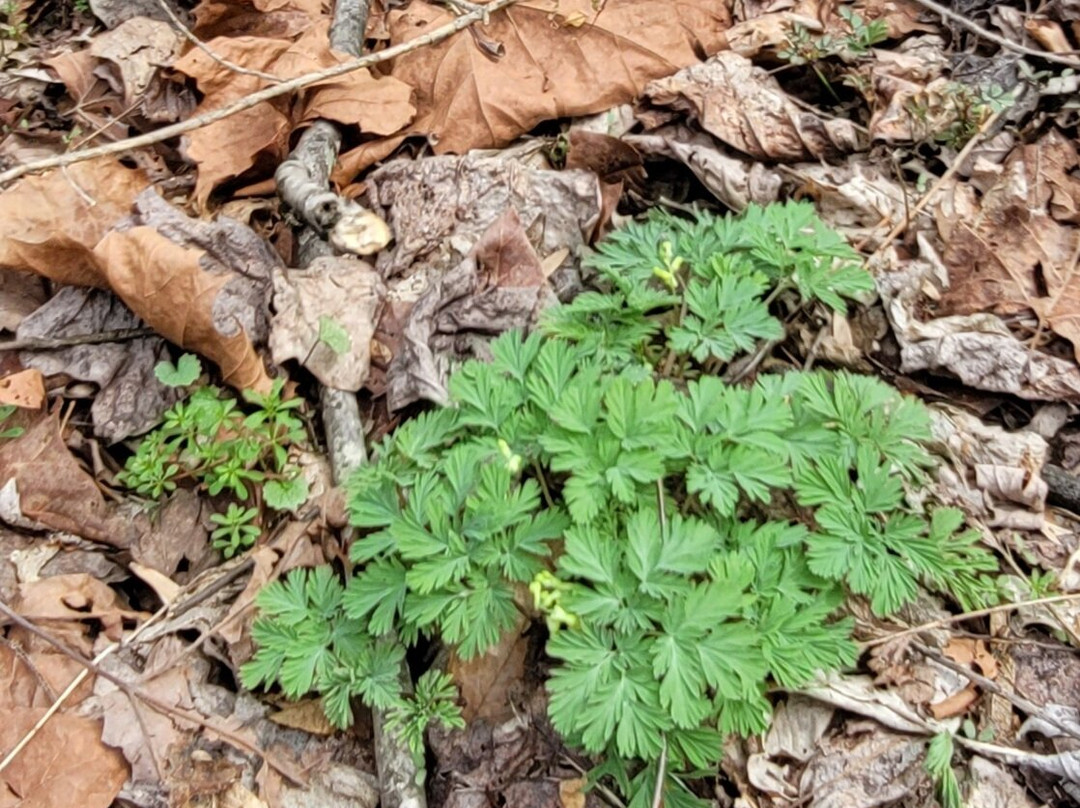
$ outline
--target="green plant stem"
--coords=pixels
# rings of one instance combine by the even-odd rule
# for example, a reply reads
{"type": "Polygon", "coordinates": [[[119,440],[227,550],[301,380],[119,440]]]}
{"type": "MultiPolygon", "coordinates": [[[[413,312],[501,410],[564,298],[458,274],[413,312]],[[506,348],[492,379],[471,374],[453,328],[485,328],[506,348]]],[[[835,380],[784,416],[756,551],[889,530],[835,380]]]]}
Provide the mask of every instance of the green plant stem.
{"type": "Polygon", "coordinates": [[[545,502],[548,508],[552,508],[556,507],[548,486],[546,478],[538,459],[533,458],[532,466],[541,490],[545,502]]]}

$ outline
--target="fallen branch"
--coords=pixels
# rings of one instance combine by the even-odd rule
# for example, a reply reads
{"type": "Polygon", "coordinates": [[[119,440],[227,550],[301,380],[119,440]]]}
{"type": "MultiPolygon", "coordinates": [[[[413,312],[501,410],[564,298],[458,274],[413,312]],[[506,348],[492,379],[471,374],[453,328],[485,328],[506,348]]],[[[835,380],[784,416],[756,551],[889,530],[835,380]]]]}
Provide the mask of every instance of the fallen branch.
{"type": "Polygon", "coordinates": [[[117,329],[57,338],[39,337],[17,338],[0,342],[0,352],[18,350],[53,350],[82,345],[89,345],[124,341],[147,337],[157,337],[157,332],[147,327],[137,327],[133,328],[117,329]]]}
{"type": "MultiPolygon", "coordinates": [[[[337,159],[342,134],[335,122],[317,119],[302,135],[295,149],[275,172],[279,197],[308,225],[300,235],[299,265],[306,266],[318,257],[334,254],[333,247],[361,254],[374,251],[350,249],[334,237],[340,225],[370,217],[378,221],[385,231],[385,239],[374,239],[374,249],[381,249],[389,239],[389,230],[378,217],[350,200],[345,200],[329,189],[329,174],[337,159]],[[318,235],[329,234],[329,243],[318,235]]],[[[388,728],[386,711],[375,709],[373,713],[375,756],[379,783],[381,808],[427,808],[426,791],[417,763],[401,731],[388,728]]],[[[359,467],[367,462],[364,431],[355,393],[320,386],[320,406],[334,481],[340,485],[359,467]]],[[[336,0],[330,35],[331,47],[359,57],[369,11],[369,0],[336,0]]],[[[398,676],[404,694],[412,693],[412,680],[407,666],[403,661],[398,676]]]]}
{"type": "Polygon", "coordinates": [[[282,81],[281,77],[261,71],[250,69],[234,63],[219,55],[193,33],[176,14],[166,0],[158,0],[158,5],[167,16],[174,27],[193,45],[205,53],[214,61],[229,70],[238,74],[254,76],[276,84],[282,81]]]}
{"type": "Polygon", "coordinates": [[[49,634],[13,610],[0,599],[0,613],[13,623],[41,639],[64,655],[75,661],[100,678],[113,684],[134,702],[139,701],[159,712],[202,727],[242,752],[259,757],[291,783],[298,786],[306,786],[306,779],[303,773],[276,759],[272,755],[239,736],[229,728],[221,725],[200,714],[171,705],[145,692],[116,675],[104,669],[94,660],[90,659],[49,634]]]}
{"type": "Polygon", "coordinates": [[[0,187],[30,173],[52,168],[67,166],[95,158],[113,155],[156,144],[220,121],[270,100],[336,77],[384,62],[427,46],[435,44],[480,21],[487,15],[518,2],[518,0],[493,0],[481,9],[457,18],[444,26],[378,53],[360,57],[333,67],[314,72],[265,88],[217,109],[145,134],[104,145],[76,151],[31,162],[0,172],[0,187]]]}
{"type": "Polygon", "coordinates": [[[1075,57],[1076,51],[1061,54],[1029,48],[1000,35],[994,33],[965,16],[946,7],[932,0],[914,0],[921,6],[945,19],[955,23],[981,38],[994,43],[1007,50],[1020,54],[1053,62],[1075,68],[1080,68],[1080,59],[1070,57],[1075,57]]]}

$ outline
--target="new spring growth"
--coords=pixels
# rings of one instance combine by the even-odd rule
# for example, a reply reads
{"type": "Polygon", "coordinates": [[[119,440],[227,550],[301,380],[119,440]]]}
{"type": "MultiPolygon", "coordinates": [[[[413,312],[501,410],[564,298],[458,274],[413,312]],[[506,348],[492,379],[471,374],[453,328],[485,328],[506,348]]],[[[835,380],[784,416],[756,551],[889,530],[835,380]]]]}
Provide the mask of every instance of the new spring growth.
{"type": "Polygon", "coordinates": [[[505,459],[505,468],[512,474],[518,474],[521,470],[523,461],[521,456],[514,453],[507,442],[503,439],[499,437],[497,444],[500,452],[505,459]]]}
{"type": "Polygon", "coordinates": [[[578,616],[567,611],[560,603],[563,593],[571,588],[570,584],[559,579],[549,571],[543,570],[536,574],[533,580],[529,585],[529,590],[533,596],[534,608],[544,615],[549,632],[555,634],[562,628],[577,628],[581,625],[578,616]]]}
{"type": "Polygon", "coordinates": [[[659,246],[659,257],[662,265],[653,267],[653,275],[658,279],[672,292],[676,291],[679,284],[677,273],[683,265],[684,259],[680,256],[674,254],[674,249],[671,241],[663,241],[659,246]]]}

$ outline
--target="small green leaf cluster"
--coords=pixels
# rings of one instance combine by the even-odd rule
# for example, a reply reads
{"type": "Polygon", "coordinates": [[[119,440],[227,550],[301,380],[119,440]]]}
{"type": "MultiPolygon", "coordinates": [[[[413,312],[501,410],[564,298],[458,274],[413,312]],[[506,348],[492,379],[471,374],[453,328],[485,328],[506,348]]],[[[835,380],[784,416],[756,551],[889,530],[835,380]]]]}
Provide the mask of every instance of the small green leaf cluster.
{"type": "MultiPolygon", "coordinates": [[[[242,397],[249,407],[242,409],[237,399],[214,386],[201,386],[165,413],[162,425],[143,438],[116,479],[141,495],[155,499],[171,492],[185,479],[198,484],[210,495],[224,494],[246,503],[262,503],[279,510],[295,509],[307,499],[307,483],[289,457],[289,446],[305,442],[306,432],[296,410],[304,403],[299,398],[285,399],[283,393],[284,381],[279,379],[265,395],[246,390],[242,397]]],[[[230,555],[251,545],[260,532],[253,523],[256,512],[236,506],[214,520],[219,526],[212,535],[216,545],[230,555]]],[[[177,367],[161,368],[161,375],[170,380],[198,378],[198,373],[181,361],[177,367]]]]}
{"type": "Polygon", "coordinates": [[[402,699],[389,710],[387,727],[399,730],[415,757],[422,758],[425,731],[434,722],[448,729],[464,729],[466,724],[456,703],[457,691],[451,675],[430,670],[420,676],[416,683],[415,694],[410,698],[402,699]]]}
{"type": "Polygon", "coordinates": [[[225,514],[218,513],[210,515],[210,521],[219,526],[210,534],[214,548],[222,550],[224,557],[229,558],[254,544],[262,530],[254,523],[259,511],[255,508],[244,508],[234,503],[230,503],[225,514]]]}
{"type": "Polygon", "coordinates": [[[947,732],[942,732],[935,735],[930,741],[927,747],[924,767],[934,781],[939,802],[945,808],[962,808],[964,803],[957,778],[952,766],[954,747],[953,737],[947,732]]]}
{"type": "MultiPolygon", "coordinates": [[[[0,430],[0,439],[10,439],[20,437],[25,431],[24,427],[15,426],[13,427],[7,427],[0,430]]],[[[6,421],[16,412],[17,408],[15,405],[0,405],[0,426],[6,421]]]]}
{"type": "MultiPolygon", "coordinates": [[[[349,551],[357,567],[335,606],[353,630],[375,643],[440,638],[468,659],[493,645],[531,603],[550,628],[549,715],[566,740],[608,760],[604,770],[637,805],[649,805],[662,768],[665,798],[683,806],[693,802],[679,775],[716,765],[724,734],[761,732],[770,718],[767,686],[799,687],[818,671],[846,667],[856,659],[850,621],[839,613],[847,594],[863,595],[880,615],[914,600],[920,585],[951,593],[964,606],[982,605],[992,594],[993,557],[977,546],[974,534],[956,535],[963,516],[953,508],[928,512],[907,502],[904,487],[925,482],[929,420],[923,407],[874,378],[826,371],[764,375],[748,386],[726,385],[714,371],[785,333],[776,308],[822,305],[838,310],[873,287],[849,246],[817,219],[810,205],[752,208],[741,218],[654,216],[603,241],[592,261],[601,287],[549,312],[540,334],[506,334],[490,344],[491,362],[468,361],[450,376],[451,405],[412,418],[374,450],[375,460],[349,480],[350,521],[362,532],[349,551]]],[[[280,681],[288,694],[317,683],[312,676],[285,684],[285,661],[257,681],[280,681]]],[[[313,646],[295,655],[310,664],[313,646]]]]}
{"type": "Polygon", "coordinates": [[[866,22],[858,13],[843,7],[839,13],[850,29],[850,33],[839,35],[830,34],[814,35],[803,25],[796,23],[791,26],[788,34],[786,46],[777,53],[777,57],[795,65],[807,64],[831,57],[849,57],[867,54],[872,47],[888,38],[888,26],[884,18],[866,22]]]}
{"type": "Polygon", "coordinates": [[[404,658],[404,647],[398,642],[376,639],[358,622],[347,617],[342,607],[345,590],[339,578],[328,565],[312,569],[300,568],[292,570],[284,580],[271,583],[258,594],[256,602],[261,614],[252,625],[252,637],[258,648],[252,659],[241,667],[241,682],[249,689],[276,682],[288,698],[296,699],[310,692],[320,693],[327,718],[337,727],[346,727],[352,723],[351,699],[358,698],[370,707],[384,709],[396,708],[411,716],[419,712],[444,717],[445,711],[442,683],[437,681],[433,690],[424,694],[426,700],[420,708],[410,708],[402,698],[399,674],[404,658]]]}

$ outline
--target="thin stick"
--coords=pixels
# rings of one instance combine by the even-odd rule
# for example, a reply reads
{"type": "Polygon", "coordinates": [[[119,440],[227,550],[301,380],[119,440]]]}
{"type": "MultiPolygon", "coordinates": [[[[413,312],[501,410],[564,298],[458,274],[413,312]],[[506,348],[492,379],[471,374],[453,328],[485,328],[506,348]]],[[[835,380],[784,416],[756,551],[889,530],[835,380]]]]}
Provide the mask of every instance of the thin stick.
{"type": "MultiPolygon", "coordinates": [[[[913,207],[910,212],[901,222],[897,223],[884,238],[878,248],[864,262],[864,266],[868,264],[891,245],[894,239],[904,231],[914,219],[929,203],[936,195],[939,190],[955,175],[968,156],[977,145],[981,144],[987,132],[1002,114],[1002,110],[998,110],[986,119],[975,134],[960,151],[949,167],[913,207]]],[[[864,241],[869,240],[870,233],[864,241]]]]}
{"type": "Polygon", "coordinates": [[[938,664],[961,675],[985,690],[1006,699],[1015,706],[1032,716],[1035,716],[1058,729],[1068,736],[1075,739],[1080,740],[1080,734],[1075,727],[1071,727],[1059,721],[1049,714],[1039,705],[1015,694],[1008,692],[994,681],[954,662],[944,655],[919,643],[914,643],[915,649],[938,664]]]}
{"type": "Polygon", "coordinates": [[[175,13],[165,0],[157,0],[158,5],[169,18],[172,24],[188,41],[208,55],[212,60],[235,73],[257,77],[275,84],[283,81],[279,76],[244,67],[227,60],[215,52],[192,32],[175,13]]]}
{"type": "Polygon", "coordinates": [[[666,777],[667,749],[666,737],[661,735],[662,744],[661,753],[657,768],[657,777],[654,789],[652,804],[652,808],[662,808],[663,804],[663,785],[666,777]]]}
{"type": "Polygon", "coordinates": [[[980,37],[1013,52],[1065,65],[1076,68],[1080,67],[1080,60],[1068,56],[1075,56],[1077,52],[1073,51],[1062,54],[1032,49],[990,31],[976,23],[972,20],[932,0],[914,0],[920,5],[944,18],[957,24],[980,37]]]}
{"type": "Polygon", "coordinates": [[[955,623],[1003,612],[1011,611],[1026,607],[1044,605],[1080,599],[1080,592],[1063,595],[1052,596],[1031,600],[999,605],[948,617],[926,623],[859,644],[860,652],[901,638],[937,628],[942,628],[955,623]]]}
{"type": "Polygon", "coordinates": [[[100,157],[108,156],[159,143],[217,122],[265,102],[332,78],[387,61],[427,46],[439,43],[456,33],[482,20],[484,16],[514,4],[519,0],[493,0],[479,12],[472,12],[428,33],[382,51],[273,85],[239,99],[225,106],[151,132],[100,146],[33,161],[0,173],[0,186],[33,172],[69,165],[100,157]]]}
{"type": "MultiPolygon", "coordinates": [[[[55,699],[47,710],[36,723],[19,741],[0,762],[0,772],[7,768],[22,750],[44,726],[48,721],[61,707],[82,682],[86,679],[90,671],[88,667],[84,667],[55,699]]],[[[164,604],[158,611],[136,628],[134,632],[119,642],[112,643],[98,654],[93,660],[93,664],[98,665],[105,659],[120,648],[128,645],[148,627],[164,616],[168,607],[164,604]]],[[[0,602],[0,606],[7,612],[7,606],[0,602]]]]}
{"type": "Polygon", "coordinates": [[[46,642],[68,657],[78,662],[99,677],[113,684],[132,700],[138,700],[160,712],[200,726],[218,736],[238,749],[261,758],[290,782],[299,786],[305,786],[302,776],[275,760],[264,750],[260,749],[224,726],[220,726],[204,716],[175,707],[133,686],[118,676],[103,669],[99,665],[50,635],[0,601],[0,612],[13,622],[46,642]]]}
{"type": "MultiPolygon", "coordinates": [[[[130,646],[141,634],[168,614],[175,616],[188,611],[208,596],[246,571],[253,565],[249,557],[203,590],[195,593],[191,598],[182,603],[165,604],[127,636],[105,648],[93,661],[96,666],[117,650],[130,646]]],[[[55,699],[46,712],[5,757],[0,763],[0,773],[6,768],[58,710],[89,674],[91,668],[85,667],[55,699]]]]}
{"type": "Polygon", "coordinates": [[[125,341],[139,338],[156,336],[156,332],[152,328],[142,327],[137,328],[117,329],[86,334],[55,338],[33,337],[0,341],[0,351],[25,350],[51,350],[83,345],[125,341]]]}

